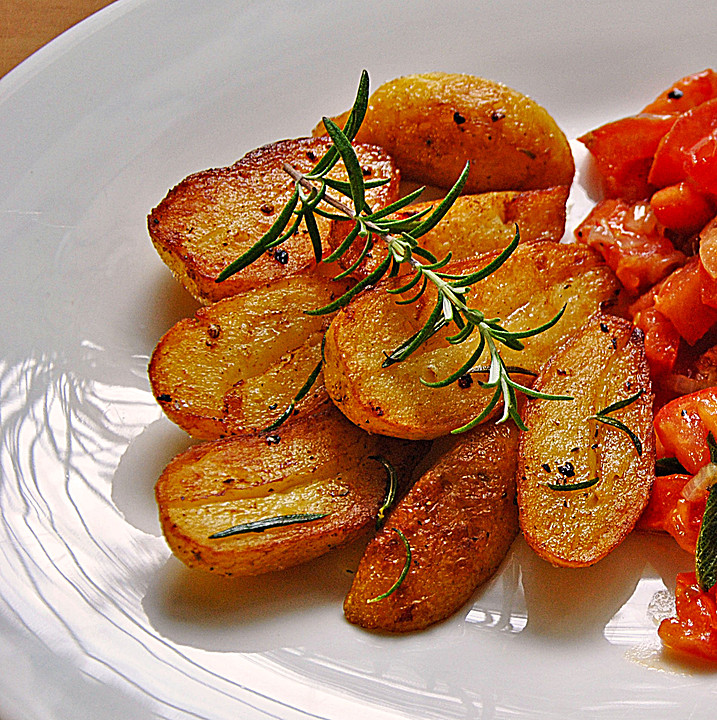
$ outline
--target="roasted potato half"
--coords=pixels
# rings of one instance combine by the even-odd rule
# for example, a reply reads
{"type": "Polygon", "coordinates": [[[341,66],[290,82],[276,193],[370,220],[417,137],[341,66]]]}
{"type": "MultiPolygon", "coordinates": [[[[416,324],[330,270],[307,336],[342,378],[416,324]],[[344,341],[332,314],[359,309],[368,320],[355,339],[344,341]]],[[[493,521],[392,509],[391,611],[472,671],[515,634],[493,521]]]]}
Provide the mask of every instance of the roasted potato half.
{"type": "Polygon", "coordinates": [[[368,434],[353,426],[330,403],[324,410],[271,436],[235,436],[194,446],[171,461],[157,482],[156,493],[162,529],[173,553],[189,566],[224,575],[253,575],[286,568],[307,561],[358,537],[374,519],[386,493],[387,470],[375,457],[383,457],[393,465],[403,482],[423,448],[421,444],[395,441],[368,434]],[[246,524],[306,514],[322,517],[267,529],[240,533],[234,530],[224,537],[211,536],[246,524]]]}
{"type": "MultiPolygon", "coordinates": [[[[451,253],[454,261],[474,258],[485,253],[505,248],[513,240],[518,226],[521,242],[560,241],[565,233],[566,209],[569,187],[561,186],[542,190],[519,191],[504,191],[460,196],[437,226],[419,239],[419,244],[440,259],[451,253]]],[[[354,272],[354,277],[361,278],[374,270],[385,256],[386,249],[377,248],[372,250],[354,272]]],[[[334,220],[327,240],[334,250],[346,237],[351,228],[350,224],[334,220]]],[[[340,260],[344,268],[351,267],[358,260],[364,244],[363,238],[353,244],[340,260]]],[[[406,218],[436,206],[438,200],[415,204],[396,214],[395,218],[406,218]]]]}
{"type": "MultiPolygon", "coordinates": [[[[525,190],[572,184],[574,161],[566,137],[546,110],[526,96],[502,84],[470,75],[435,72],[402,77],[381,85],[370,97],[368,111],[357,137],[358,141],[378,145],[391,154],[405,179],[444,188],[450,187],[456,182],[467,161],[471,161],[471,170],[464,192],[475,193],[497,190],[525,190]]],[[[326,134],[321,122],[313,132],[317,135],[326,134]]],[[[342,127],[348,112],[334,119],[342,127]]]]}
{"type": "Polygon", "coordinates": [[[555,565],[577,567],[590,565],[601,559],[620,543],[633,528],[648,501],[654,474],[654,442],[652,428],[652,394],[642,332],[623,319],[598,313],[550,359],[533,387],[543,392],[573,395],[571,403],[530,398],[523,416],[528,429],[521,437],[518,489],[521,528],[528,543],[539,555],[555,565]],[[642,393],[625,407],[599,415],[613,404],[632,398],[642,393]],[[606,420],[622,422],[623,428],[607,424],[606,420]],[[637,446],[625,428],[638,439],[637,446]]]}
{"type": "Polygon", "coordinates": [[[490,423],[481,426],[460,437],[454,445],[433,467],[420,477],[390,515],[382,530],[371,540],[361,560],[350,591],[345,600],[344,610],[347,620],[364,628],[394,632],[417,631],[450,616],[468,600],[476,587],[492,576],[505,556],[518,531],[517,508],[515,502],[515,472],[517,464],[518,430],[512,423],[497,425],[490,423]],[[390,589],[405,567],[407,552],[398,530],[404,535],[410,549],[411,561],[407,574],[397,589],[385,598],[375,600],[390,589]]]}
{"type": "MultiPolygon", "coordinates": [[[[330,318],[307,315],[305,311],[324,306],[348,288],[344,283],[331,281],[316,274],[296,276],[228,298],[199,309],[193,318],[182,319],[161,338],[151,357],[148,373],[154,396],[170,419],[194,437],[208,439],[233,434],[256,432],[272,425],[287,409],[321,359],[321,342],[330,318]]],[[[329,400],[320,374],[306,396],[296,405],[295,412],[302,416],[329,400]]]]}
{"type": "MultiPolygon", "coordinates": [[[[356,424],[370,432],[415,439],[432,439],[446,434],[470,421],[485,408],[494,391],[482,388],[478,380],[486,376],[470,374],[444,388],[429,388],[418,380],[436,381],[448,377],[463,365],[478,344],[476,334],[461,344],[451,346],[445,337],[456,332],[452,327],[444,328],[405,360],[383,367],[386,356],[402,345],[422,327],[435,302],[435,295],[429,289],[418,303],[398,305],[395,297],[385,292],[394,283],[404,284],[406,279],[399,278],[362,293],[334,317],[325,338],[324,381],[329,394],[341,410],[356,424]]],[[[551,329],[526,340],[523,351],[501,350],[505,363],[536,373],[553,352],[607,301],[617,294],[618,284],[612,273],[595,252],[584,246],[541,242],[519,246],[499,270],[474,285],[469,296],[469,304],[492,318],[502,318],[504,327],[515,331],[533,328],[549,321],[566,305],[564,315],[551,329]]],[[[450,272],[470,273],[484,266],[494,255],[448,266],[450,272]]],[[[520,381],[530,383],[532,378],[515,374],[520,381]]],[[[482,359],[476,367],[487,364],[482,359]]]]}
{"type": "MultiPolygon", "coordinates": [[[[276,142],[254,150],[229,167],[208,170],[191,175],[171,190],[148,217],[148,228],[151,239],[160,256],[180,282],[201,302],[207,303],[305,271],[315,265],[314,253],[308,233],[303,223],[296,235],[270,253],[260,256],[253,264],[221,283],[215,282],[221,271],[248,249],[267,232],[293,192],[293,180],[281,167],[288,162],[301,172],[309,172],[331,144],[324,138],[301,138],[276,142]]],[[[392,161],[385,152],[375,147],[358,144],[355,148],[367,179],[390,178],[390,183],[367,191],[367,202],[376,207],[392,202],[398,195],[399,175],[392,161]]],[[[328,233],[329,220],[317,218],[319,230],[323,238],[328,233]]],[[[348,179],[342,164],[330,174],[339,179],[348,179]]]]}

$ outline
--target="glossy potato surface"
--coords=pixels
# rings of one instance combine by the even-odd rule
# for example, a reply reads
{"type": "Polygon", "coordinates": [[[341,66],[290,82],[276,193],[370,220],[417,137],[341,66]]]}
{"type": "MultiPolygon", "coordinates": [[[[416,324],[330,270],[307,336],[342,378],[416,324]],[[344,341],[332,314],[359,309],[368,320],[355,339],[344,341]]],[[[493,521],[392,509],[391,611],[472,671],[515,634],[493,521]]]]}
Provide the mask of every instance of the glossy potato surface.
{"type": "MultiPolygon", "coordinates": [[[[456,331],[452,326],[439,332],[404,361],[382,368],[385,357],[417,332],[432,309],[435,298],[428,290],[419,303],[400,306],[382,284],[356,298],[333,319],[325,338],[324,381],[329,394],[340,409],[355,423],[371,432],[412,439],[431,439],[447,434],[480,414],[492,396],[492,390],[483,389],[478,382],[486,374],[473,374],[444,388],[428,388],[419,381],[420,377],[433,382],[451,375],[466,361],[479,342],[475,335],[459,345],[450,345],[445,338],[456,331]]],[[[501,318],[507,330],[526,330],[548,322],[566,305],[565,313],[558,323],[543,333],[525,340],[525,350],[501,349],[505,363],[536,373],[553,352],[607,301],[613,299],[619,287],[612,273],[595,252],[583,246],[541,242],[519,246],[499,270],[473,286],[469,299],[470,306],[480,309],[489,318],[501,318]]],[[[467,273],[483,267],[493,255],[457,264],[451,270],[467,273]]],[[[529,384],[533,379],[515,372],[516,379],[529,384]]],[[[486,366],[485,357],[476,367],[486,366]]]]}
{"type": "MultiPolygon", "coordinates": [[[[168,417],[195,438],[211,439],[226,435],[261,431],[275,422],[288,407],[321,359],[321,342],[329,320],[328,316],[311,316],[304,312],[325,305],[346,289],[347,285],[326,279],[317,274],[293,277],[228,298],[199,309],[193,318],[181,320],[162,337],[151,356],[148,373],[153,394],[168,417]]],[[[297,414],[290,421],[329,400],[320,374],[308,394],[296,406],[297,414]]]]}
{"type": "Polygon", "coordinates": [[[548,362],[534,386],[543,392],[573,395],[574,400],[569,403],[530,399],[523,417],[528,429],[521,437],[518,494],[521,527],[527,542],[539,555],[555,565],[576,567],[590,565],[601,559],[622,541],[634,526],[647,503],[654,474],[654,442],[652,428],[652,397],[649,370],[645,357],[643,336],[628,320],[607,315],[597,315],[548,362]],[[640,440],[643,449],[640,455],[626,432],[590,418],[615,402],[631,397],[640,391],[644,392],[637,401],[607,416],[623,422],[640,440]],[[587,489],[552,489],[548,484],[572,484],[592,481],[597,476],[598,482],[587,489]]]}
{"type": "Polygon", "coordinates": [[[332,405],[320,412],[270,436],[237,436],[196,445],[172,460],[157,481],[156,493],[162,529],[169,545],[177,557],[190,567],[225,575],[251,575],[282,569],[307,561],[356,538],[373,522],[386,492],[387,474],[383,465],[371,456],[383,456],[393,464],[403,481],[422,450],[422,444],[400,442],[369,435],[349,423],[332,405]],[[309,513],[325,515],[321,519],[221,538],[209,536],[241,524],[283,516],[309,513]]]}
{"type": "MultiPolygon", "coordinates": [[[[301,225],[297,234],[271,252],[260,256],[253,264],[221,283],[215,281],[222,270],[249,248],[267,232],[293,192],[293,180],[282,168],[285,161],[301,172],[309,172],[330,145],[324,138],[300,138],[275,142],[250,152],[231,166],[199,172],[188,177],[171,190],[148,217],[148,228],[151,239],[160,256],[180,282],[201,302],[207,303],[305,271],[315,266],[314,252],[305,225],[301,225]]],[[[358,145],[355,149],[367,179],[390,178],[390,183],[367,191],[367,201],[377,206],[389,203],[397,197],[399,176],[390,158],[379,148],[358,145]]],[[[324,239],[328,232],[329,220],[318,218],[319,231],[324,239]]],[[[345,180],[347,176],[341,164],[332,171],[331,176],[345,180]]]]}
{"type": "MultiPolygon", "coordinates": [[[[455,183],[469,159],[471,170],[464,192],[474,193],[496,190],[525,190],[572,184],[574,163],[566,137],[546,110],[525,95],[502,84],[470,75],[435,72],[402,77],[381,85],[370,97],[368,110],[356,140],[381,146],[394,158],[404,178],[448,189],[455,183]]],[[[345,113],[334,120],[342,127],[346,117],[345,113]]],[[[325,132],[322,122],[313,133],[320,135],[325,132]]]]}
{"type": "Polygon", "coordinates": [[[493,574],[505,556],[518,531],[517,509],[515,503],[515,473],[517,462],[518,431],[514,425],[508,423],[500,425],[485,424],[460,437],[432,468],[420,477],[390,515],[384,527],[368,545],[344,604],[345,615],[348,620],[365,628],[395,632],[417,631],[450,616],[468,600],[476,588],[493,574]],[[406,560],[405,545],[395,530],[400,529],[408,542],[411,552],[411,563],[407,575],[397,590],[383,600],[371,601],[389,589],[400,575],[406,560]]]}
{"type": "MultiPolygon", "coordinates": [[[[567,185],[539,190],[523,191],[503,191],[459,196],[437,226],[419,238],[419,244],[440,259],[451,253],[453,261],[471,259],[488,252],[505,248],[514,238],[518,225],[521,242],[560,241],[565,232],[566,206],[569,190],[567,185]]],[[[352,274],[358,278],[364,277],[377,267],[387,252],[378,246],[358,267],[352,274]]],[[[350,230],[350,225],[342,222],[333,222],[328,240],[333,249],[338,247],[350,230]]],[[[434,207],[439,201],[428,201],[415,204],[395,214],[395,218],[405,218],[434,207]]],[[[360,239],[342,256],[341,263],[344,268],[351,267],[359,257],[364,241],[360,239]]]]}

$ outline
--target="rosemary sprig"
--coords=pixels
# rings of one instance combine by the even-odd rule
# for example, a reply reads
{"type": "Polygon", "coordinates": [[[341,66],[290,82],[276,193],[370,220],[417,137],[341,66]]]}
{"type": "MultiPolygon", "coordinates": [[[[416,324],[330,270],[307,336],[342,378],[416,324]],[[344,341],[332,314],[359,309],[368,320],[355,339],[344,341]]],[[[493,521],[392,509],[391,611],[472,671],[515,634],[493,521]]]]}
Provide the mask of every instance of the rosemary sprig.
{"type": "Polygon", "coordinates": [[[712,588],[717,582],[717,485],[713,484],[709,489],[705,508],[696,545],[695,566],[696,576],[700,587],[706,592],[712,588]]]}
{"type": "Polygon", "coordinates": [[[316,381],[322,369],[323,363],[323,358],[317,364],[307,379],[305,383],[300,389],[282,414],[272,423],[261,432],[270,432],[276,430],[288,420],[294,412],[296,406],[308,393],[316,381]]]}
{"type": "Polygon", "coordinates": [[[368,204],[366,190],[389,180],[366,181],[352,143],[367,111],[369,94],[368,74],[363,71],[353,106],[343,130],[327,117],[322,120],[333,145],[308,174],[302,174],[288,163],[282,168],[295,182],[294,192],[272,226],[256,244],[224,269],[216,281],[221,282],[293,236],[303,220],[310,237],[317,262],[333,262],[340,259],[355,242],[363,242],[363,249],[354,263],[336,277],[345,277],[355,270],[379,238],[386,247],[386,255],[376,267],[349,290],[329,304],[306,312],[313,315],[330,314],[344,307],[367,286],[376,284],[385,276],[409,276],[406,283],[388,292],[399,294],[417,288],[414,296],[397,302],[408,305],[422,297],[429,284],[437,290],[436,305],[422,329],[406,342],[386,355],[384,366],[404,360],[433,335],[448,324],[454,323],[457,331],[446,340],[453,344],[463,343],[477,331],[479,339],[476,349],[462,366],[446,378],[437,382],[421,381],[429,387],[445,387],[471,371],[487,351],[490,377],[481,386],[495,390],[484,411],[454,433],[466,431],[487,418],[502,400],[503,412],[499,422],[512,418],[521,429],[526,429],[519,415],[517,393],[552,400],[572,400],[570,397],[540,393],[514,381],[500,354],[499,346],[522,351],[522,340],[546,331],[561,320],[565,307],[546,323],[534,329],[516,332],[506,330],[498,318],[489,319],[479,310],[468,306],[466,298],[471,286],[495,272],[510,256],[521,240],[517,225],[514,239],[498,256],[481,270],[465,275],[456,275],[442,271],[451,259],[450,253],[440,260],[419,245],[418,240],[440,222],[463,190],[470,168],[467,162],[455,184],[443,199],[429,211],[404,218],[390,217],[419,198],[422,188],[374,212],[368,204]],[[322,246],[316,216],[354,223],[345,240],[326,258],[322,258],[322,246]],[[328,177],[339,161],[343,162],[349,182],[328,177]],[[329,189],[350,200],[350,205],[330,194],[329,189]]]}
{"type": "Polygon", "coordinates": [[[635,433],[626,425],[622,422],[614,418],[608,417],[609,414],[626,407],[638,400],[645,392],[641,390],[635,394],[623,400],[614,403],[599,411],[595,414],[588,417],[587,419],[592,419],[620,430],[628,435],[640,457],[642,454],[642,443],[635,433]]]}
{"type": "Polygon", "coordinates": [[[376,522],[376,530],[380,530],[384,523],[388,512],[392,507],[395,502],[397,489],[397,475],[395,469],[391,463],[381,456],[369,456],[370,458],[379,462],[383,465],[387,473],[387,484],[386,493],[382,504],[377,513],[376,522]]]}
{"type": "Polygon", "coordinates": [[[255,532],[264,532],[265,530],[288,525],[315,521],[326,517],[328,513],[300,513],[273,517],[250,522],[239,524],[213,534],[209,536],[209,539],[218,539],[240,534],[255,532]]]}
{"type": "Polygon", "coordinates": [[[404,545],[406,553],[406,560],[401,573],[395,583],[385,592],[366,601],[368,603],[373,603],[385,599],[394,593],[403,583],[408,573],[412,559],[412,551],[409,543],[402,531],[397,528],[390,528],[399,535],[404,545]]]}
{"type": "Polygon", "coordinates": [[[551,482],[545,483],[549,488],[556,491],[574,491],[586,489],[595,485],[600,481],[598,476],[588,480],[575,483],[555,483],[551,482]]]}

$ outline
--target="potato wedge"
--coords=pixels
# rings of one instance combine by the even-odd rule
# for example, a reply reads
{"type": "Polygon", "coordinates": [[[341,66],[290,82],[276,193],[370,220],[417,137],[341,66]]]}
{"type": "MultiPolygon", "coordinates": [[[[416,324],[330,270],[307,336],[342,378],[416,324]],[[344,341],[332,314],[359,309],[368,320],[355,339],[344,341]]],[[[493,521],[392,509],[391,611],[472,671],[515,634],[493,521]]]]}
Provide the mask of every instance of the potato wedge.
{"type": "MultiPolygon", "coordinates": [[[[464,192],[475,193],[497,190],[525,190],[572,184],[574,163],[566,137],[546,110],[525,95],[499,83],[470,75],[441,73],[428,73],[402,77],[381,85],[370,97],[368,111],[357,137],[358,141],[378,145],[391,154],[405,179],[445,188],[451,187],[457,180],[467,161],[471,161],[471,170],[464,192]]],[[[326,134],[322,122],[314,130],[315,135],[326,134]]],[[[347,112],[335,119],[340,126],[346,120],[347,112]]]]}
{"type": "MultiPolygon", "coordinates": [[[[505,248],[513,239],[518,225],[521,242],[560,241],[565,233],[566,209],[569,187],[561,186],[546,189],[525,191],[504,191],[460,196],[437,226],[419,239],[419,244],[440,259],[451,252],[453,261],[474,258],[485,253],[505,248]]],[[[378,249],[372,250],[353,273],[354,278],[363,278],[379,265],[386,252],[378,249]]],[[[332,249],[337,248],[346,237],[352,226],[346,223],[334,221],[328,237],[332,249]]],[[[353,244],[339,260],[344,268],[349,268],[358,260],[364,243],[363,238],[353,244]]],[[[405,218],[437,205],[438,200],[415,204],[396,214],[395,218],[405,218]]]]}
{"type": "MultiPolygon", "coordinates": [[[[151,357],[148,373],[154,396],[170,419],[194,437],[208,439],[226,435],[261,431],[275,422],[288,407],[321,359],[321,342],[330,317],[309,316],[304,311],[324,306],[348,288],[345,283],[331,281],[316,274],[294,276],[251,291],[247,291],[198,310],[194,318],[181,320],[161,338],[151,357]]],[[[305,414],[329,400],[320,375],[305,398],[296,405],[296,413],[305,414]]]]}
{"type": "MultiPolygon", "coordinates": [[[[272,252],[261,256],[250,266],[222,283],[215,282],[219,273],[267,232],[293,191],[293,181],[281,168],[286,161],[302,172],[308,172],[331,145],[326,139],[301,138],[276,142],[254,150],[229,167],[208,170],[191,175],[170,191],[148,217],[149,234],[160,256],[178,279],[200,302],[207,303],[305,271],[315,265],[314,252],[306,229],[303,224],[297,234],[272,252]]],[[[367,178],[391,178],[391,183],[367,191],[367,201],[377,207],[392,202],[398,195],[399,175],[391,159],[379,148],[357,145],[356,151],[367,178]]],[[[328,233],[329,220],[317,219],[322,238],[328,233]]],[[[341,164],[332,171],[332,176],[346,180],[345,170],[341,164]]]]}
{"type": "MultiPolygon", "coordinates": [[[[327,332],[325,342],[324,382],[331,398],[353,422],[371,432],[413,439],[432,439],[446,434],[470,421],[484,409],[492,395],[469,375],[445,388],[428,388],[419,379],[437,381],[454,373],[467,360],[479,341],[473,337],[458,345],[450,345],[445,338],[456,331],[449,327],[438,333],[404,361],[382,367],[386,356],[404,343],[421,328],[436,299],[429,289],[418,303],[400,306],[384,291],[394,282],[401,284],[406,281],[399,278],[362,294],[336,315],[327,332]]],[[[536,374],[548,357],[606,301],[613,299],[618,289],[617,280],[595,252],[583,246],[541,242],[519,246],[497,272],[473,286],[469,304],[483,311],[489,318],[501,317],[505,327],[516,331],[536,327],[549,321],[566,305],[565,313],[559,322],[546,332],[526,340],[524,351],[501,350],[506,364],[518,366],[536,374]]],[[[456,264],[450,269],[467,273],[484,266],[492,256],[484,256],[480,259],[456,264]]],[[[516,374],[518,381],[530,383],[532,378],[516,374]]]]}
{"type": "Polygon", "coordinates": [[[654,474],[654,442],[652,428],[652,397],[649,370],[645,357],[643,334],[627,320],[598,313],[550,359],[533,387],[547,393],[570,393],[575,399],[568,404],[536,399],[529,400],[523,417],[528,429],[521,438],[518,495],[521,527],[528,543],[539,555],[555,565],[574,567],[587,566],[600,560],[622,541],[633,528],[648,501],[654,474]],[[626,407],[607,414],[607,418],[620,421],[636,435],[642,445],[639,453],[627,432],[594,419],[594,415],[615,403],[632,397],[639,392],[643,394],[626,407]],[[598,482],[585,489],[568,489],[575,484],[592,482],[596,477],[598,482]]]}
{"type": "Polygon", "coordinates": [[[517,464],[518,430],[512,423],[497,425],[491,423],[480,426],[460,437],[446,454],[416,482],[390,515],[384,527],[369,544],[361,560],[351,588],[344,602],[344,614],[349,621],[364,628],[396,632],[417,631],[450,616],[468,600],[476,587],[492,576],[502,561],[518,532],[517,509],[515,503],[515,472],[517,464]],[[402,583],[392,594],[378,601],[373,600],[387,592],[400,575],[406,559],[406,549],[396,530],[400,530],[408,542],[411,552],[410,568],[402,583]]]}
{"type": "Polygon", "coordinates": [[[307,561],[356,538],[373,522],[385,495],[387,480],[385,467],[371,456],[383,456],[391,462],[404,481],[411,467],[424,449],[422,445],[369,436],[348,422],[330,403],[324,410],[273,435],[262,437],[237,436],[196,445],[172,460],[157,481],[156,492],[162,529],[173,553],[189,566],[224,575],[251,575],[282,569],[307,561]],[[307,512],[323,515],[321,519],[216,538],[210,536],[241,524],[307,512]]]}

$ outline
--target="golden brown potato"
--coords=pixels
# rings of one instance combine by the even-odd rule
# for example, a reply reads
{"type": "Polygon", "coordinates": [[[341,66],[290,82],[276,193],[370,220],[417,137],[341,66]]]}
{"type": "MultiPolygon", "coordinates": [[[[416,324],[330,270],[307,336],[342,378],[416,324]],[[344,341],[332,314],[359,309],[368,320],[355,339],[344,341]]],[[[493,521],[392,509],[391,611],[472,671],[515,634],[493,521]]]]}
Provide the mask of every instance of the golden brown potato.
{"type": "MultiPolygon", "coordinates": [[[[566,209],[569,187],[560,186],[546,189],[525,191],[504,191],[460,196],[437,226],[419,239],[419,244],[441,260],[451,251],[453,261],[473,258],[485,253],[505,248],[514,238],[518,224],[521,242],[560,241],[565,231],[566,209]]],[[[379,248],[372,251],[353,273],[356,278],[364,277],[377,267],[387,252],[379,248]]],[[[327,240],[333,249],[339,246],[351,229],[348,223],[334,221],[327,240]]],[[[344,269],[352,266],[359,257],[364,241],[356,241],[340,260],[344,269]]],[[[405,218],[436,205],[438,200],[415,204],[396,214],[395,218],[405,218]]]]}
{"type": "MultiPolygon", "coordinates": [[[[276,142],[252,151],[231,166],[208,170],[191,175],[170,191],[148,217],[149,234],[160,256],[179,280],[199,301],[207,303],[305,271],[315,265],[314,252],[306,229],[303,223],[297,235],[274,250],[259,257],[253,264],[221,283],[216,282],[219,273],[231,262],[247,250],[268,231],[293,191],[293,181],[281,167],[286,161],[302,172],[308,172],[331,145],[326,139],[304,138],[276,142]]],[[[358,145],[356,151],[367,178],[391,178],[391,183],[367,191],[367,201],[377,207],[391,202],[397,197],[399,176],[390,158],[379,148],[358,145]]],[[[317,217],[320,234],[325,238],[328,231],[329,221],[317,217]]],[[[339,164],[330,175],[346,180],[345,170],[339,164]]]]}
{"type": "MultiPolygon", "coordinates": [[[[435,301],[435,296],[429,289],[418,303],[400,306],[384,290],[392,285],[386,283],[362,294],[336,315],[327,332],[325,342],[324,382],[332,399],[353,422],[371,432],[413,439],[430,439],[444,435],[473,419],[485,408],[493,391],[482,388],[472,374],[444,388],[427,388],[419,380],[437,381],[449,376],[462,366],[478,344],[477,335],[458,345],[450,345],[444,338],[456,332],[452,326],[439,332],[404,361],[381,368],[386,355],[403,344],[420,329],[435,301]]],[[[549,321],[567,304],[564,315],[559,322],[546,332],[526,340],[524,351],[501,350],[505,363],[536,373],[551,354],[606,301],[613,298],[618,289],[618,282],[596,253],[583,246],[541,242],[519,246],[498,272],[475,284],[469,297],[470,306],[480,309],[489,318],[501,318],[506,329],[517,331],[536,327],[549,321]]],[[[449,269],[467,273],[484,266],[493,255],[457,264],[449,269]]],[[[516,373],[516,380],[529,383],[533,379],[516,373]]],[[[476,367],[485,366],[485,357],[476,367]]]]}
{"type": "Polygon", "coordinates": [[[320,412],[270,436],[237,436],[196,445],[171,461],[157,482],[156,493],[163,532],[173,552],[189,566],[225,575],[252,575],[286,568],[319,556],[331,549],[357,538],[374,519],[386,493],[387,474],[383,465],[371,456],[382,456],[391,462],[403,480],[423,449],[422,444],[402,442],[368,435],[351,424],[330,403],[320,412]],[[214,538],[210,536],[242,524],[298,514],[319,514],[320,519],[257,531],[214,538]]]}
{"type": "Polygon", "coordinates": [[[476,588],[494,573],[503,559],[518,531],[517,509],[515,503],[515,473],[517,462],[518,431],[513,424],[491,424],[483,425],[460,437],[452,449],[418,480],[389,516],[385,526],[368,545],[344,604],[344,611],[348,620],[365,628],[396,632],[420,630],[451,615],[467,601],[476,588]],[[386,598],[374,600],[389,590],[399,577],[406,561],[406,548],[396,529],[402,532],[410,547],[411,561],[408,572],[399,587],[386,598]]]}
{"type": "MultiPolygon", "coordinates": [[[[321,359],[321,342],[330,317],[307,315],[304,311],[324,306],[347,289],[346,284],[325,279],[317,274],[303,276],[294,276],[261,288],[239,294],[198,310],[194,318],[181,320],[163,336],[154,351],[149,364],[149,379],[155,397],[169,418],[194,437],[208,439],[226,435],[260,431],[275,422],[288,407],[321,359]]],[[[305,414],[329,399],[323,384],[323,376],[319,375],[310,392],[296,406],[296,413],[305,414]]]]}
{"type": "MultiPolygon", "coordinates": [[[[467,160],[471,161],[471,170],[464,192],[475,193],[496,190],[525,190],[571,184],[574,172],[572,153],[564,134],[546,110],[526,96],[499,83],[469,75],[440,73],[427,73],[399,78],[381,85],[370,97],[368,111],[356,140],[381,146],[394,158],[403,178],[444,188],[451,187],[459,177],[467,160]]],[[[319,136],[326,132],[321,122],[313,132],[319,136]]],[[[334,120],[342,127],[347,117],[345,113],[334,120]]]]}
{"type": "Polygon", "coordinates": [[[617,546],[633,528],[648,500],[654,473],[654,443],[652,429],[652,399],[649,370],[645,357],[643,335],[626,320],[600,313],[594,317],[550,359],[536,382],[535,388],[547,393],[571,394],[575,399],[569,403],[530,399],[523,417],[528,429],[521,438],[518,489],[521,528],[529,545],[542,557],[556,565],[579,567],[594,564],[617,546]],[[607,413],[605,417],[620,421],[636,435],[642,445],[640,454],[626,431],[595,420],[593,416],[617,402],[630,398],[641,391],[642,395],[625,408],[607,413]],[[584,489],[569,489],[576,484],[592,482],[596,477],[598,482],[584,489]]]}

